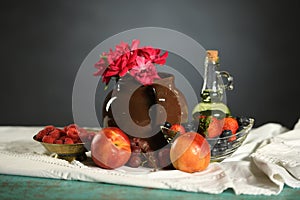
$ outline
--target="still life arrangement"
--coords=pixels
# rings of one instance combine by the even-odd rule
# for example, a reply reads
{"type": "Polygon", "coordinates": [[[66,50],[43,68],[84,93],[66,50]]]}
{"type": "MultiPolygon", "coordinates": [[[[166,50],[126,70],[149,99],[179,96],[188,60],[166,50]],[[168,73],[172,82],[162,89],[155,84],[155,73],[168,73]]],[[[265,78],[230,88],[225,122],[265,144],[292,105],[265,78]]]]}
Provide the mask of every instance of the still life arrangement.
{"type": "Polygon", "coordinates": [[[193,88],[199,91],[199,100],[191,104],[189,95],[177,88],[184,88],[177,79],[177,74],[172,74],[173,70],[168,71],[165,66],[169,53],[150,47],[139,47],[139,40],[134,40],[131,45],[121,42],[115,49],[102,53],[99,60],[95,60],[95,74],[90,73],[90,77],[103,82],[99,90],[102,98],[96,111],[101,128],[92,128],[83,124],[73,123],[58,127],[50,125],[42,127],[18,127],[6,126],[0,128],[0,173],[5,174],[102,183],[142,187],[146,189],[152,188],[202,193],[219,194],[228,189],[236,194],[269,195],[279,195],[286,185],[293,188],[300,188],[299,155],[300,149],[299,142],[300,120],[292,131],[277,123],[268,123],[252,130],[254,119],[246,116],[237,116],[226,104],[226,91],[233,88],[231,74],[220,70],[218,51],[203,51],[202,57],[204,69],[202,86],[193,88]]]}
{"type": "Polygon", "coordinates": [[[177,89],[174,81],[175,77],[171,74],[157,72],[156,66],[161,67],[166,63],[168,53],[149,46],[139,48],[139,40],[133,40],[131,45],[123,42],[116,46],[115,50],[110,50],[101,54],[100,59],[95,65],[96,71],[94,75],[102,77],[102,82],[107,86],[113,78],[115,86],[105,98],[102,108],[102,118],[103,128],[99,130],[92,130],[73,124],[60,128],[52,126],[46,126],[34,136],[34,140],[40,142],[49,152],[69,161],[86,159],[85,153],[90,151],[93,162],[98,166],[105,169],[113,169],[123,166],[135,168],[142,167],[150,168],[154,170],[175,169],[190,173],[202,171],[206,169],[210,163],[221,161],[231,155],[236,149],[240,147],[254,124],[254,119],[241,116],[234,116],[224,102],[223,95],[226,89],[233,89],[232,78],[229,73],[219,70],[219,62],[218,51],[207,51],[204,67],[204,81],[201,91],[201,100],[198,105],[194,105],[193,113],[188,113],[188,106],[184,94],[177,89]],[[228,80],[224,85],[223,79],[228,80]],[[190,115],[193,120],[188,120],[190,115]]]}

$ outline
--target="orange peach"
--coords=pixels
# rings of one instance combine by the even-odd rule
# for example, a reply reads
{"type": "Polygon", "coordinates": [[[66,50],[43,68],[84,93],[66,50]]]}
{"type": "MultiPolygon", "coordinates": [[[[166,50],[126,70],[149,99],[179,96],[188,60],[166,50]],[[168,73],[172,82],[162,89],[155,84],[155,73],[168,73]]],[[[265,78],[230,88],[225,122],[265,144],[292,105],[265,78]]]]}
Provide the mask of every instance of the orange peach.
{"type": "Polygon", "coordinates": [[[206,139],[198,133],[194,132],[188,132],[177,137],[174,142],[171,146],[170,153],[170,158],[172,163],[175,168],[182,171],[191,173],[200,171],[205,170],[208,166],[210,162],[210,146],[206,139]]]}

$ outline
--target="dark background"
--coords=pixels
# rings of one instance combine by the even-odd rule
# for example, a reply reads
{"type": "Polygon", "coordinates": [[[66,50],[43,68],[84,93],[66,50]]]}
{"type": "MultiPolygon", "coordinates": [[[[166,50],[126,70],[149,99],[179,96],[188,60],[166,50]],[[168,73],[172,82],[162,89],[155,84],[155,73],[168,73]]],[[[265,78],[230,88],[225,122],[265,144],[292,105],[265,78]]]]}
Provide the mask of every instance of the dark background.
{"type": "Polygon", "coordinates": [[[73,121],[72,112],[72,89],[76,74],[83,60],[94,47],[104,40],[113,35],[126,30],[139,27],[162,27],[172,29],[183,33],[194,39],[207,49],[218,49],[220,53],[221,65],[222,69],[230,72],[235,77],[235,90],[227,93],[227,100],[233,114],[237,116],[250,116],[256,118],[256,126],[271,122],[280,123],[289,128],[293,128],[300,115],[299,78],[299,29],[299,1],[273,1],[269,0],[259,1],[220,0],[202,1],[174,1],[170,0],[160,1],[156,0],[146,1],[109,1],[59,0],[40,1],[7,1],[1,3],[0,19],[1,25],[0,39],[1,72],[0,87],[1,91],[0,106],[0,125],[40,125],[51,124],[63,126],[73,121]]]}

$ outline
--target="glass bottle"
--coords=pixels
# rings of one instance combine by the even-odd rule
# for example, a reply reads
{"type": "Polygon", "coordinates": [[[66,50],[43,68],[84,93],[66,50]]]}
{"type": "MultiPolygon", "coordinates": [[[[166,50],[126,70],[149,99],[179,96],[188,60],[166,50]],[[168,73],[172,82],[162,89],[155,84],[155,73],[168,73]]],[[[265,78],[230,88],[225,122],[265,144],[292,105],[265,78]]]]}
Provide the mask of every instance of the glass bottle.
{"type": "Polygon", "coordinates": [[[214,50],[208,50],[205,60],[204,67],[204,81],[200,96],[201,96],[201,102],[197,105],[195,107],[192,113],[194,118],[197,118],[198,115],[212,115],[219,118],[225,117],[226,115],[230,115],[230,110],[226,105],[226,101],[225,90],[233,90],[233,78],[228,72],[219,70],[220,66],[218,54],[218,51],[214,50]],[[224,84],[224,80],[227,81],[224,84]]]}

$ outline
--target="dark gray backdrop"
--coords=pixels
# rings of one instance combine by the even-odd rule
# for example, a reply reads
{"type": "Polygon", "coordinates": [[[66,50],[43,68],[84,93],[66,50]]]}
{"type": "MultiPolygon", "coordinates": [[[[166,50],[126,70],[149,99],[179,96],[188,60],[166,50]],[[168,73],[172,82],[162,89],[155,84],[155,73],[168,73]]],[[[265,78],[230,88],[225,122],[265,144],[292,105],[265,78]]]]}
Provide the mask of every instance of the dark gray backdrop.
{"type": "MultiPolygon", "coordinates": [[[[1,27],[0,37],[1,73],[0,86],[1,90],[0,107],[0,125],[43,125],[47,124],[64,125],[73,122],[72,113],[72,89],[76,74],[83,60],[92,49],[102,41],[115,34],[132,28],[152,26],[168,28],[179,31],[191,37],[208,49],[219,49],[222,69],[231,72],[235,79],[235,90],[227,93],[227,100],[233,114],[237,116],[250,116],[256,118],[256,126],[269,122],[278,122],[289,128],[293,127],[300,115],[299,78],[299,30],[296,29],[299,24],[299,1],[270,1],[241,1],[237,0],[221,1],[174,1],[170,0],[160,1],[156,0],[148,1],[81,1],[77,0],[25,1],[12,1],[2,2],[0,15],[1,27]]],[[[176,64],[176,59],[167,61],[169,65],[176,64]]]]}

